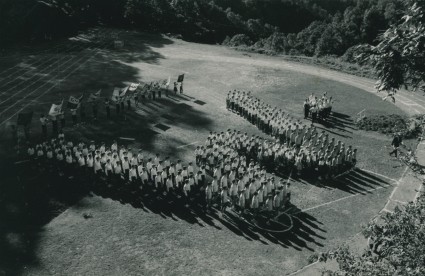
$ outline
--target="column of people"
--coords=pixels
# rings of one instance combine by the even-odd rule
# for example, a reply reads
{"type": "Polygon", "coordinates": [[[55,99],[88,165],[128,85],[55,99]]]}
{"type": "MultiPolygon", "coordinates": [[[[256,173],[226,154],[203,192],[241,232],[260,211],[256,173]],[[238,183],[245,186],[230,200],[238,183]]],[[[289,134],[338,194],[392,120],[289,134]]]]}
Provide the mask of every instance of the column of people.
{"type": "Polygon", "coordinates": [[[267,212],[270,214],[275,214],[288,205],[290,198],[290,182],[275,178],[275,176],[267,174],[266,169],[262,160],[258,162],[257,158],[251,158],[250,151],[258,146],[254,137],[250,137],[235,130],[219,133],[211,132],[206,140],[205,145],[199,146],[195,149],[196,162],[199,166],[204,167],[208,173],[212,176],[212,181],[208,183],[205,193],[208,207],[215,202],[221,202],[221,208],[226,208],[227,205],[233,205],[239,212],[244,213],[249,209],[255,214],[261,211],[267,212]]]}
{"type": "Polygon", "coordinates": [[[227,108],[243,117],[256,126],[265,133],[272,136],[276,139],[268,143],[268,146],[264,148],[260,151],[265,159],[270,160],[270,166],[274,169],[290,171],[295,170],[297,174],[309,177],[316,176],[320,179],[333,177],[349,171],[355,167],[357,155],[357,149],[354,149],[351,145],[347,146],[341,141],[329,136],[325,131],[318,132],[317,128],[313,124],[308,125],[304,124],[299,120],[295,119],[280,109],[264,103],[257,98],[253,97],[249,92],[235,92],[229,92],[227,99],[227,108]],[[270,156],[274,157],[272,161],[270,156]]]}
{"type": "Polygon", "coordinates": [[[154,157],[149,157],[140,149],[136,150],[123,146],[119,146],[115,140],[111,146],[104,143],[97,144],[93,141],[88,144],[81,142],[75,143],[65,139],[65,134],[61,133],[57,137],[35,145],[28,144],[27,153],[31,161],[42,167],[52,168],[60,174],[67,176],[80,177],[89,183],[98,186],[103,184],[108,187],[115,185],[122,187],[128,185],[138,188],[142,191],[163,193],[169,196],[182,196],[188,205],[195,197],[200,196],[201,187],[205,186],[206,178],[205,169],[196,167],[190,162],[185,166],[180,159],[175,162],[171,161],[169,157],[161,158],[159,154],[154,157]]]}

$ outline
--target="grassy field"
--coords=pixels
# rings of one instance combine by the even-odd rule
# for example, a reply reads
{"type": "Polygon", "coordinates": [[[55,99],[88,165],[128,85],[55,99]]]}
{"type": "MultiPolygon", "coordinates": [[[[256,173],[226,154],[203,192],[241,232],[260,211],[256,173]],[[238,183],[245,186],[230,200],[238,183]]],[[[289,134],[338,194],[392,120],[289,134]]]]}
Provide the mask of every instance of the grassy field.
{"type": "Polygon", "coordinates": [[[194,44],[159,36],[116,30],[98,30],[87,36],[71,40],[51,51],[32,53],[2,58],[0,65],[0,95],[1,173],[6,176],[2,182],[0,241],[0,274],[50,275],[287,275],[308,264],[308,257],[314,252],[326,250],[354,238],[361,229],[361,225],[376,216],[386,203],[393,187],[405,168],[387,157],[390,138],[379,134],[356,130],[354,122],[357,113],[365,108],[369,114],[404,114],[402,110],[368,92],[341,82],[329,79],[328,75],[318,76],[313,66],[302,70],[282,59],[240,52],[217,46],[194,44]],[[77,192],[73,196],[53,198],[44,196],[42,202],[28,203],[37,187],[48,182],[55,186],[60,180],[50,179],[32,180],[32,189],[25,188],[26,175],[16,176],[25,171],[11,162],[17,160],[11,140],[10,125],[15,123],[17,111],[34,110],[32,141],[40,140],[39,114],[48,112],[51,103],[57,103],[71,95],[93,92],[102,87],[102,97],[109,97],[116,86],[124,87],[128,82],[159,80],[185,72],[185,94],[161,99],[129,112],[127,120],[113,117],[112,121],[107,121],[101,104],[99,121],[91,121],[91,109],[86,106],[89,122],[85,125],[70,127],[71,118],[67,116],[66,135],[75,139],[111,142],[118,137],[131,137],[136,139],[132,146],[142,149],[152,155],[156,153],[187,162],[194,159],[194,147],[204,141],[210,131],[224,131],[230,128],[261,135],[253,126],[225,108],[225,96],[229,90],[240,89],[251,90],[256,96],[301,118],[303,100],[312,93],[320,94],[326,91],[336,100],[331,124],[316,126],[358,149],[359,170],[332,182],[298,180],[293,183],[292,202],[294,206],[288,213],[292,222],[292,230],[282,233],[270,233],[216,214],[205,214],[199,209],[183,210],[162,202],[143,208],[136,202],[140,199],[125,199],[103,194],[92,196],[77,192]],[[125,42],[124,49],[116,50],[111,46],[115,36],[125,42]],[[42,215],[56,205],[61,212],[42,215]],[[93,219],[83,219],[83,213],[91,212],[93,219]],[[162,124],[166,128],[159,129],[156,124],[162,124]]]}

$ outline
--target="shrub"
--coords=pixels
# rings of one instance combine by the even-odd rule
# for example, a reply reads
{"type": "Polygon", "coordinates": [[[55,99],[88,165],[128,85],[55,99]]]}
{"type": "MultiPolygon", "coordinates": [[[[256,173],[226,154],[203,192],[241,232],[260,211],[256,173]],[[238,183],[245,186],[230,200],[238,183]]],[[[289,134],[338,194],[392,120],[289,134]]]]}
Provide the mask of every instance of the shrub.
{"type": "Polygon", "coordinates": [[[230,46],[234,47],[239,46],[248,46],[252,45],[252,41],[251,40],[247,35],[243,34],[238,34],[234,36],[229,40],[227,45],[230,46]]]}
{"type": "Polygon", "coordinates": [[[421,134],[423,129],[422,127],[425,117],[425,115],[419,115],[409,118],[400,115],[392,114],[390,115],[374,115],[365,117],[361,119],[356,122],[359,129],[370,131],[377,131],[384,134],[392,135],[395,133],[400,133],[402,137],[409,139],[417,137],[421,134]]]}

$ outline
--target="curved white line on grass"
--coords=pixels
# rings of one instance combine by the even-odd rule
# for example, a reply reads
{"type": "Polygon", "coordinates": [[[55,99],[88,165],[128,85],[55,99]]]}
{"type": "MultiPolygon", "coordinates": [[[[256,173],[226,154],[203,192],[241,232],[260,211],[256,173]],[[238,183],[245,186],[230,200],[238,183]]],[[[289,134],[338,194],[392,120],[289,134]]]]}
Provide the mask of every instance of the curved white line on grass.
{"type": "MultiPolygon", "coordinates": [[[[36,100],[44,95],[54,88],[61,82],[69,76],[76,71],[82,66],[84,65],[92,59],[97,53],[93,54],[91,57],[70,72],[55,84],[47,90],[38,96],[34,99],[32,100],[36,100]]],[[[28,106],[32,104],[30,103],[25,105],[20,109],[9,117],[1,122],[0,121],[0,126],[4,124],[4,123],[12,118],[28,106]]],[[[20,101],[17,101],[13,106],[20,103],[27,97],[34,93],[39,89],[45,85],[42,86],[37,88],[37,89],[30,93],[20,101]]],[[[81,58],[80,57],[79,61],[83,59],[87,58],[87,56],[85,56],[81,58]]],[[[76,62],[67,68],[68,69],[73,65],[77,63],[78,62],[76,62]]],[[[103,45],[107,45],[107,43],[103,43],[103,45]]],[[[95,52],[99,52],[99,49],[98,51],[95,52]]]]}

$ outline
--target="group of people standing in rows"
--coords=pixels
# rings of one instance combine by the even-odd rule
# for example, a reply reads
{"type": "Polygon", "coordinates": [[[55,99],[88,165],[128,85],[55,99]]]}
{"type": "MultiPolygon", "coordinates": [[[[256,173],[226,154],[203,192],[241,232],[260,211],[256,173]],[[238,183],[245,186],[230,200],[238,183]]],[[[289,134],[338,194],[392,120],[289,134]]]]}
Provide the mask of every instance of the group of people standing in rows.
{"type": "Polygon", "coordinates": [[[349,171],[355,167],[357,151],[351,145],[347,146],[341,141],[337,141],[333,136],[332,138],[324,131],[319,132],[315,126],[311,124],[307,125],[289,115],[282,110],[265,103],[257,98],[252,96],[250,92],[240,91],[230,91],[227,98],[227,108],[243,117],[256,126],[265,133],[270,135],[275,139],[269,140],[258,137],[252,137],[242,136],[242,140],[247,146],[249,156],[256,156],[269,170],[281,172],[283,171],[294,172],[298,175],[307,177],[316,176],[320,179],[328,179],[349,171]]]}
{"type": "Polygon", "coordinates": [[[206,197],[208,205],[215,201],[221,202],[222,209],[231,205],[239,212],[244,213],[248,210],[257,215],[261,210],[272,216],[277,214],[289,204],[290,200],[290,179],[284,180],[268,173],[263,162],[254,156],[249,156],[250,149],[257,145],[251,144],[247,134],[243,134],[238,131],[229,129],[224,133],[210,132],[204,146],[197,146],[195,152],[196,158],[196,162],[200,167],[205,167],[208,174],[212,176],[212,181],[208,184],[206,192],[206,197]]]}
{"type": "Polygon", "coordinates": [[[27,152],[29,159],[42,167],[49,167],[67,177],[79,177],[86,180],[87,184],[96,186],[103,185],[107,187],[129,185],[139,189],[144,193],[164,193],[167,197],[176,196],[183,197],[189,204],[200,193],[206,182],[206,173],[204,168],[195,168],[190,161],[186,166],[179,160],[172,162],[169,157],[162,158],[158,153],[155,157],[147,157],[141,149],[136,150],[123,146],[119,146],[115,140],[110,146],[104,143],[96,144],[93,140],[88,144],[82,142],[74,143],[65,139],[65,135],[61,132],[57,137],[36,145],[27,144],[27,152]]]}
{"type": "Polygon", "coordinates": [[[328,99],[327,94],[327,92],[325,92],[322,97],[319,98],[312,93],[304,102],[303,106],[304,110],[304,119],[306,119],[311,116],[312,123],[318,122],[323,120],[323,121],[328,119],[332,111],[332,107],[333,101],[331,95],[328,99]]]}

